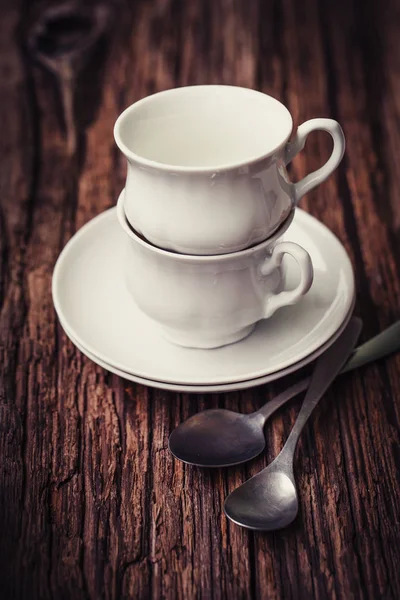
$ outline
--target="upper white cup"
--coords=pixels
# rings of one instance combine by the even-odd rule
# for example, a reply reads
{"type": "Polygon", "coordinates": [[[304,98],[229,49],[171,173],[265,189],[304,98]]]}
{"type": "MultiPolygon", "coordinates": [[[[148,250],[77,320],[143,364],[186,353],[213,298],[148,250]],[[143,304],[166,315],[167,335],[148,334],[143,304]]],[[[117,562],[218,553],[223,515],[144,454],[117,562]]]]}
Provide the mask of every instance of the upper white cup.
{"type": "Polygon", "coordinates": [[[235,252],[266,239],[280,226],[303,195],[326,179],[339,164],[344,152],[345,140],[340,124],[330,119],[311,119],[298,128],[293,140],[288,142],[293,126],[292,118],[286,107],[274,98],[254,90],[234,86],[202,85],[167,90],[147,97],[128,107],[117,119],[114,130],[116,143],[129,161],[125,191],[126,215],[131,225],[154,245],[179,252],[197,255],[211,255],[235,252]],[[333,151],[327,163],[295,184],[289,182],[286,166],[304,146],[308,134],[315,130],[325,130],[333,137],[333,151]]]}
{"type": "Polygon", "coordinates": [[[117,204],[118,221],[126,234],[126,253],[123,266],[127,287],[138,307],[149,317],[159,324],[165,337],[178,345],[200,348],[213,348],[238,341],[250,333],[259,320],[268,318],[280,307],[295,304],[310,288],[313,278],[313,268],[309,254],[300,246],[291,242],[279,242],[278,239],[290,225],[294,211],[276,233],[269,239],[249,249],[229,254],[209,256],[194,256],[170,252],[151,245],[137,236],[127,223],[124,207],[124,195],[122,191],[117,204]],[[297,263],[300,277],[297,286],[293,289],[283,291],[284,279],[281,265],[284,254],[292,256],[297,263]]]}

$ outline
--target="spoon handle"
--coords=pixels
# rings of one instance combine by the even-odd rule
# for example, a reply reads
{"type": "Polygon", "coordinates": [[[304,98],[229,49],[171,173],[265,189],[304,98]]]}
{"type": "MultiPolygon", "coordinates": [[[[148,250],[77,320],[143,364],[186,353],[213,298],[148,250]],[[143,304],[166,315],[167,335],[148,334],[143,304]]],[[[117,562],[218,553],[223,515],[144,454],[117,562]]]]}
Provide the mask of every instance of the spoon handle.
{"type": "MultiPolygon", "coordinates": [[[[357,348],[349,360],[340,373],[344,373],[379,359],[400,350],[400,320],[392,325],[357,348]]],[[[311,381],[311,377],[307,377],[284,391],[275,398],[267,403],[254,413],[262,415],[266,420],[277,410],[288,401],[307,389],[311,381]]]]}
{"type": "Polygon", "coordinates": [[[374,337],[358,347],[348,362],[341,371],[343,373],[356,368],[374,360],[377,360],[400,349],[400,320],[399,320],[374,337]]]}
{"type": "Polygon", "coordinates": [[[343,332],[327,351],[318,358],[311,378],[311,382],[296,421],[280,454],[281,458],[285,455],[288,460],[292,461],[295,449],[300,435],[307,421],[320,400],[352,353],[362,329],[362,321],[357,318],[352,318],[343,332]]]}

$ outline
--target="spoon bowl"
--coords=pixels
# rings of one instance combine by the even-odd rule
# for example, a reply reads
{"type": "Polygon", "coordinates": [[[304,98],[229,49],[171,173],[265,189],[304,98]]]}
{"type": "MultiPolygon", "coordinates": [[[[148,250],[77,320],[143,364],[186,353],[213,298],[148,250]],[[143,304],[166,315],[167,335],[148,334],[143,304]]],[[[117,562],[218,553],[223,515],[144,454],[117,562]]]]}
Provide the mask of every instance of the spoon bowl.
{"type": "Polygon", "coordinates": [[[296,487],[292,475],[281,471],[273,471],[273,462],[268,471],[263,471],[253,477],[247,482],[232,492],[226,499],[224,509],[229,518],[235,523],[252,530],[270,531],[283,528],[293,522],[298,512],[298,500],[296,487]]]}
{"type": "Polygon", "coordinates": [[[265,447],[265,438],[263,430],[264,418],[259,412],[246,415],[223,409],[212,409],[194,415],[175,429],[169,439],[169,448],[172,454],[184,462],[198,466],[209,467],[231,466],[247,461],[261,453],[265,447]]]}

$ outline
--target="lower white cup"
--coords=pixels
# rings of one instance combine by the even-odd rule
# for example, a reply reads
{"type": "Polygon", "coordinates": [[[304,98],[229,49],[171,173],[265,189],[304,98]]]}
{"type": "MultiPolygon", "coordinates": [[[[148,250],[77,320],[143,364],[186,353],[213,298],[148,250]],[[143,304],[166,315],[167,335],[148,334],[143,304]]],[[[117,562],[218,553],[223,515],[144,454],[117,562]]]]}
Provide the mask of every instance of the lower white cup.
{"type": "Polygon", "coordinates": [[[175,253],[155,247],[139,237],[130,227],[126,219],[124,208],[124,191],[118,199],[117,210],[118,220],[126,235],[126,251],[123,268],[128,289],[137,306],[149,317],[159,324],[164,336],[177,345],[198,348],[214,348],[235,342],[250,334],[258,321],[269,318],[279,307],[296,304],[310,288],[313,280],[313,269],[310,257],[306,250],[293,242],[278,242],[279,238],[289,226],[294,216],[294,210],[274,236],[251,248],[231,254],[207,256],[195,256],[175,253]],[[285,254],[292,256],[298,265],[300,276],[299,284],[292,290],[282,290],[283,283],[282,260],[285,254]]]}

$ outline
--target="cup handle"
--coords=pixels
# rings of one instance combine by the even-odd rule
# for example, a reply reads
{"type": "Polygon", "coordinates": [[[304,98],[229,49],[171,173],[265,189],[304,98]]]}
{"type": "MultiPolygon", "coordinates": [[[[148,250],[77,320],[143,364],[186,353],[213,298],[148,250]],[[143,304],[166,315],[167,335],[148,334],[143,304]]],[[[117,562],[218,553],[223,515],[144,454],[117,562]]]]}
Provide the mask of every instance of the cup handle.
{"type": "Polygon", "coordinates": [[[300,125],[293,140],[286,145],[284,161],[286,165],[303,149],[309,134],[313,131],[321,130],[329,133],[333,140],[333,147],[331,155],[327,162],[317,170],[311,173],[298,182],[293,184],[294,194],[294,200],[296,205],[305,194],[328,178],[331,173],[337,168],[340,163],[344,153],[345,147],[345,140],[343,130],[337,121],[331,119],[321,118],[316,118],[307,121],[300,125]]]}
{"type": "Polygon", "coordinates": [[[313,277],[313,266],[310,256],[306,250],[300,246],[292,242],[280,242],[274,248],[271,256],[266,258],[260,267],[260,275],[267,276],[275,269],[281,266],[282,261],[284,254],[288,254],[294,258],[300,270],[300,281],[298,285],[295,289],[288,291],[283,291],[277,294],[269,295],[266,299],[264,305],[264,313],[263,318],[269,318],[278,308],[289,305],[295,304],[302,296],[306,294],[312,285],[313,277]]]}

